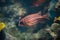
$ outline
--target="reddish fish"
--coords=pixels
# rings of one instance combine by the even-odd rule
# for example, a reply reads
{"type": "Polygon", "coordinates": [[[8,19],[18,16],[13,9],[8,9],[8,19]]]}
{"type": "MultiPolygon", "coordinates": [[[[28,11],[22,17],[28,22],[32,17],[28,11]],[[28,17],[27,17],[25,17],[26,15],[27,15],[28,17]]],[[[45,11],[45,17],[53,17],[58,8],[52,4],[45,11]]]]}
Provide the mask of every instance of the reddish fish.
{"type": "Polygon", "coordinates": [[[38,6],[44,3],[46,0],[37,0],[33,2],[34,7],[35,6],[38,6]]]}
{"type": "Polygon", "coordinates": [[[49,19],[48,16],[47,12],[45,15],[41,15],[39,11],[38,13],[32,14],[29,15],[25,17],[20,20],[18,25],[21,26],[32,26],[40,22],[43,22],[44,19],[49,19]]]}

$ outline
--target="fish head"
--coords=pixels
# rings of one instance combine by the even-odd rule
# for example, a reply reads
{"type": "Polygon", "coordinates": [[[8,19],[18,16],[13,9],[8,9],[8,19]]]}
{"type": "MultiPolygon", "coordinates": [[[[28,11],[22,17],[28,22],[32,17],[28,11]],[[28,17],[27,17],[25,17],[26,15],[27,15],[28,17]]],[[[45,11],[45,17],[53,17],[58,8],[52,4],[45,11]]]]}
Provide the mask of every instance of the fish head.
{"type": "Polygon", "coordinates": [[[26,25],[25,22],[21,21],[19,21],[18,26],[25,26],[26,25]]]}

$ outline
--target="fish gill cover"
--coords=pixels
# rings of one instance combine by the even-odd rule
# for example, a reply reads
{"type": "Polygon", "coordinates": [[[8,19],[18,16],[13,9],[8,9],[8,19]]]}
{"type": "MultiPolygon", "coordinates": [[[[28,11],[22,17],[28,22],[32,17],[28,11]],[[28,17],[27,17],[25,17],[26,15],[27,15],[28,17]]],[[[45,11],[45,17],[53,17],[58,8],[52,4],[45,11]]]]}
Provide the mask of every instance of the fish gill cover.
{"type": "Polygon", "coordinates": [[[60,10],[59,5],[58,5],[60,1],[58,0],[1,0],[0,3],[0,22],[4,22],[6,25],[5,29],[0,32],[4,32],[3,31],[5,32],[1,34],[6,36],[5,37],[5,38],[1,36],[3,39],[8,40],[55,40],[58,36],[60,29],[59,31],[60,27],[59,28],[60,24],[60,22],[59,24],[60,20],[59,21],[60,14],[59,15],[60,11],[58,10],[60,10]],[[20,25],[20,23],[22,24],[24,25],[20,25]],[[58,22],[55,21],[59,20],[58,22]]]}

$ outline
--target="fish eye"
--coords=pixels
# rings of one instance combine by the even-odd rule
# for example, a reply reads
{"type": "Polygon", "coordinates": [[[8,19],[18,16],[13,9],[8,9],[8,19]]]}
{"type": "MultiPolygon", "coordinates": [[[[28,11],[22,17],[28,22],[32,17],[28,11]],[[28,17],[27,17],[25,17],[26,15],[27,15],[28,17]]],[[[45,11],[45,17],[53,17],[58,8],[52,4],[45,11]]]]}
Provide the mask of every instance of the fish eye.
{"type": "Polygon", "coordinates": [[[22,23],[21,21],[20,24],[24,25],[23,21],[22,23]]]}

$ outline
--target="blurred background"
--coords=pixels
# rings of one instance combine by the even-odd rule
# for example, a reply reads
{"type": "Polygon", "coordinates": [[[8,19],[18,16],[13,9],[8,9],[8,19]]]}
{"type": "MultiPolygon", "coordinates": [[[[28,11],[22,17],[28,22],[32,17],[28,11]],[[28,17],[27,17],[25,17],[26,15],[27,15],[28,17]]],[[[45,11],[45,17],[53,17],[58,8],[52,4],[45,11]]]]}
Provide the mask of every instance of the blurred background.
{"type": "Polygon", "coordinates": [[[60,32],[60,0],[48,0],[40,6],[38,7],[34,7],[35,8],[31,7],[33,2],[37,0],[0,0],[0,22],[4,22],[6,25],[5,29],[3,29],[5,36],[6,37],[5,40],[57,40],[54,38],[55,36],[54,35],[57,35],[56,39],[58,37],[58,33],[60,35],[59,32],[60,32]],[[30,13],[34,13],[40,10],[46,11],[44,10],[43,9],[45,6],[48,6],[48,9],[47,11],[49,15],[49,18],[50,20],[46,24],[43,24],[44,26],[43,27],[40,27],[41,26],[40,24],[37,24],[33,26],[36,26],[36,28],[22,27],[21,26],[18,26],[18,23],[20,19],[22,19],[24,17],[30,14],[30,13]],[[53,34],[52,36],[51,34],[53,34]],[[56,27],[58,27],[56,28],[56,27]],[[48,31],[50,31],[48,32],[48,31]],[[54,32],[52,33],[52,32],[54,32]],[[48,29],[48,30],[47,29],[48,29]],[[46,30],[47,30],[47,31],[46,30]]]}

